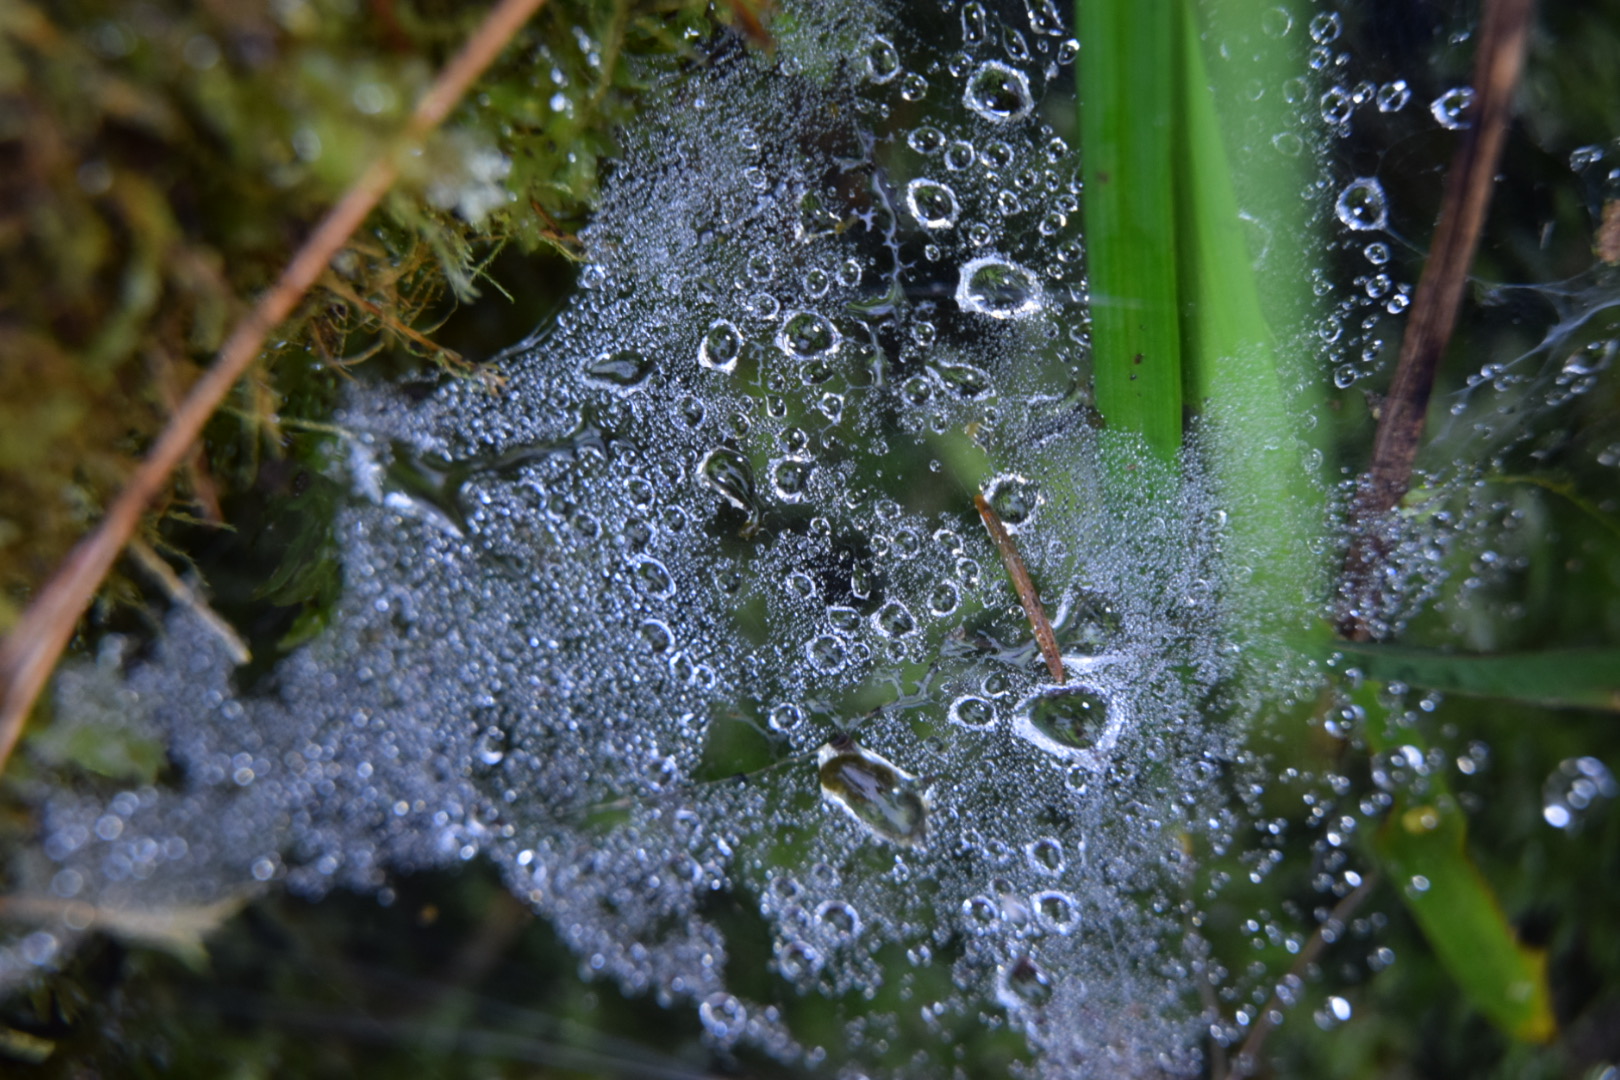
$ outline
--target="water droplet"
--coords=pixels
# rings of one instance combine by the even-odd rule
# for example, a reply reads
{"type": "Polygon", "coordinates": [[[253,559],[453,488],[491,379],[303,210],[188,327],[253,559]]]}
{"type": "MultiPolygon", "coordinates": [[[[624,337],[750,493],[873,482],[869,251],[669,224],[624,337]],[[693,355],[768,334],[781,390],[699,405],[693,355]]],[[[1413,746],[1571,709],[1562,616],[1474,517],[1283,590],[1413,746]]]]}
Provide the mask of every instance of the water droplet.
{"type": "Polygon", "coordinates": [[[947,169],[954,171],[960,171],[966,169],[972,165],[976,157],[976,152],[972,144],[965,141],[957,141],[950,144],[945,153],[944,160],[947,169]]]}
{"type": "Polygon", "coordinates": [[[828,900],[819,904],[815,910],[815,919],[817,923],[836,938],[847,940],[859,935],[861,923],[858,911],[854,906],[839,900],[828,900]]]}
{"type": "Polygon", "coordinates": [[[1436,121],[1446,128],[1452,130],[1463,130],[1471,125],[1464,115],[1473,103],[1474,93],[1473,88],[1464,86],[1450,89],[1431,102],[1430,111],[1436,121]]]}
{"type": "Polygon", "coordinates": [[[700,1019],[708,1033],[717,1040],[727,1044],[735,1043],[745,1033],[747,1025],[747,1013],[742,1003],[735,996],[722,992],[716,992],[708,996],[699,1006],[700,1019]]]}
{"type": "Polygon", "coordinates": [[[959,211],[955,194],[948,186],[932,180],[919,178],[911,181],[906,188],[906,202],[912,214],[924,228],[941,229],[952,227],[959,211]]]}
{"type": "Polygon", "coordinates": [[[1036,34],[1054,36],[1061,34],[1063,30],[1063,22],[1052,0],[1026,0],[1025,7],[1031,29],[1036,34]]]}
{"type": "Polygon", "coordinates": [[[1031,868],[1037,873],[1048,876],[1059,876],[1065,868],[1066,862],[1061,843],[1053,837],[1041,837],[1025,846],[1026,858],[1031,868]]]}
{"type": "Polygon", "coordinates": [[[961,16],[962,32],[964,44],[969,46],[983,43],[988,37],[988,14],[980,0],[972,0],[962,9],[961,16]]]}
{"type": "Polygon", "coordinates": [[[997,987],[997,999],[1006,1007],[1013,1010],[1041,1007],[1051,1000],[1053,990],[1050,977],[1027,956],[1021,956],[1010,963],[1002,965],[998,970],[997,987]]]}
{"type": "Polygon", "coordinates": [[[840,332],[828,319],[816,312],[798,311],[789,314],[775,340],[784,353],[802,360],[831,354],[836,350],[842,339],[840,332]]]}
{"type": "Polygon", "coordinates": [[[990,392],[992,381],[988,373],[968,364],[946,364],[936,369],[936,373],[943,384],[956,392],[959,396],[971,400],[975,400],[985,396],[990,392]]]}
{"type": "Polygon", "coordinates": [[[759,515],[751,464],[739,451],[726,447],[717,447],[706,454],[699,462],[697,472],[700,481],[723,497],[729,505],[747,514],[750,525],[757,523],[759,515]]]}
{"type": "Polygon", "coordinates": [[[652,369],[650,361],[642,354],[634,350],[624,350],[597,358],[586,366],[586,376],[596,382],[614,387],[627,389],[638,385],[646,379],[652,369]]]}
{"type": "Polygon", "coordinates": [[[1008,260],[995,256],[985,256],[963,265],[955,298],[963,310],[1002,319],[1024,317],[1041,310],[1041,295],[1038,283],[1031,272],[1008,260]]]}
{"type": "Polygon", "coordinates": [[[1385,193],[1380,182],[1372,178],[1358,178],[1350,183],[1339,195],[1335,208],[1336,215],[1342,224],[1355,231],[1363,231],[1383,229],[1387,227],[1387,203],[1385,193]]]}
{"type": "Polygon", "coordinates": [[[842,668],[847,658],[847,649],[844,640],[834,635],[820,635],[810,641],[806,647],[807,659],[815,670],[824,674],[831,674],[842,668]]]}
{"type": "Polygon", "coordinates": [[[1324,121],[1330,125],[1336,126],[1348,122],[1355,106],[1349,91],[1340,86],[1334,86],[1322,94],[1320,101],[1320,110],[1324,121]]]}
{"type": "Polygon", "coordinates": [[[1400,111],[1410,101],[1411,91],[1405,80],[1398,79],[1379,86],[1375,99],[1379,112],[1390,113],[1400,111]]]}
{"type": "Polygon", "coordinates": [[[929,599],[929,611],[936,616],[943,616],[949,614],[956,609],[960,601],[959,592],[956,586],[949,582],[940,582],[931,591],[929,599]]]}
{"type": "Polygon", "coordinates": [[[949,719],[953,722],[971,728],[983,728],[993,723],[995,719],[995,709],[990,701],[975,695],[965,695],[953,701],[948,710],[949,719]]]}
{"type": "Polygon", "coordinates": [[[901,71],[901,62],[898,52],[892,42],[881,36],[873,36],[868,42],[865,52],[865,62],[869,78],[876,83],[882,84],[890,81],[901,71]]]}
{"type": "Polygon", "coordinates": [[[1293,29],[1293,17],[1287,9],[1280,7],[1276,7],[1263,12],[1261,18],[1261,28],[1269,36],[1275,38],[1285,37],[1293,29]]]}
{"type": "Polygon", "coordinates": [[[1103,747],[1110,719],[1107,699],[1094,689],[1081,685],[1072,684],[1038,693],[1021,702],[1018,711],[1016,729],[1019,735],[1050,753],[1071,756],[1103,747]]]}
{"type": "Polygon", "coordinates": [[[772,708],[768,715],[767,721],[770,728],[775,731],[786,734],[798,729],[805,719],[804,709],[796,703],[781,703],[772,708]]]}
{"type": "Polygon", "coordinates": [[[917,628],[916,621],[904,604],[896,600],[889,600],[872,617],[872,623],[877,631],[887,637],[896,638],[906,636],[916,632],[917,628]]]}
{"type": "Polygon", "coordinates": [[[654,598],[668,598],[675,593],[675,583],[667,569],[659,560],[644,556],[638,559],[634,564],[636,578],[641,588],[654,598]]]}
{"type": "Polygon", "coordinates": [[[814,463],[809,459],[801,457],[785,457],[772,463],[771,472],[773,488],[777,497],[785,502],[796,503],[802,500],[808,487],[814,463]]]}
{"type": "Polygon", "coordinates": [[[1037,484],[1020,474],[1008,473],[991,478],[984,487],[984,497],[1005,525],[1009,533],[1016,533],[1024,526],[1032,522],[1045,499],[1037,484]]]}
{"type": "Polygon", "coordinates": [[[1035,893],[1030,899],[1037,918],[1044,927],[1054,932],[1066,935],[1073,932],[1078,923],[1078,914],[1073,900],[1068,894],[1054,890],[1035,893]]]}
{"type": "Polygon", "coordinates": [[[916,152],[926,155],[931,155],[939,152],[946,145],[946,137],[938,128],[928,125],[923,125],[911,131],[907,137],[908,145],[916,152]]]}
{"type": "Polygon", "coordinates": [[[1320,45],[1326,45],[1337,39],[1341,34],[1343,26],[1342,16],[1336,12],[1324,12],[1318,14],[1311,19],[1309,26],[1309,32],[1313,41],[1320,45]]]}
{"type": "Polygon", "coordinates": [[[987,933],[996,929],[1000,921],[1000,911],[998,905],[986,896],[974,896],[964,901],[962,905],[963,913],[971,929],[977,933],[987,933]]]}
{"type": "Polygon", "coordinates": [[[964,96],[964,102],[970,110],[987,120],[999,123],[1021,119],[1030,113],[1034,105],[1026,74],[1018,69],[997,61],[989,61],[980,65],[970,78],[964,96]]]}
{"type": "Polygon", "coordinates": [[[656,654],[666,653],[674,643],[674,635],[667,623],[654,619],[646,619],[639,625],[640,633],[651,651],[656,654]]]}
{"type": "Polygon", "coordinates": [[[728,373],[735,370],[741,349],[741,338],[735,326],[727,320],[719,320],[711,325],[700,346],[698,363],[705,368],[728,373]]]}
{"type": "Polygon", "coordinates": [[[480,734],[475,747],[475,755],[483,765],[492,766],[499,764],[505,758],[507,739],[507,733],[498,726],[490,725],[480,734]]]}
{"type": "Polygon", "coordinates": [[[905,846],[921,844],[926,834],[927,803],[916,788],[915,779],[879,755],[864,749],[848,737],[840,737],[824,745],[818,753],[819,775],[823,798],[843,809],[875,836],[905,846]]]}

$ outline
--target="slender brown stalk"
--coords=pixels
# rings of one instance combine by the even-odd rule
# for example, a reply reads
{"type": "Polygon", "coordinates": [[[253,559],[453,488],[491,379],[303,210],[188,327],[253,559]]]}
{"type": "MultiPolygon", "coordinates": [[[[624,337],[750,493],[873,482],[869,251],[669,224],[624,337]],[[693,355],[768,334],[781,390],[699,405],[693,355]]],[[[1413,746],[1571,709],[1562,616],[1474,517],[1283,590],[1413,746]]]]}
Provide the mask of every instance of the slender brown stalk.
{"type": "MultiPolygon", "coordinates": [[[[1342,933],[1349,919],[1379,884],[1377,872],[1370,872],[1360,885],[1342,899],[1302,948],[1290,970],[1288,978],[1302,980],[1310,966],[1316,962],[1329,943],[1325,931],[1330,927],[1335,928],[1335,935],[1342,933]]],[[[1254,1073],[1265,1040],[1278,1023],[1272,1019],[1273,1015],[1280,1015],[1283,1003],[1279,995],[1274,994],[1263,1008],[1233,1061],[1233,1067],[1224,1080],[1240,1080],[1254,1073]]]]}
{"type": "Polygon", "coordinates": [[[264,341],[293,309],[398,177],[397,156],[414,147],[440,123],[544,0],[501,0],[420,99],[394,150],[371,162],[317,226],[270,289],[232,331],[209,370],[194,385],[147,456],[109,508],[97,528],[73,550],[31,604],[0,649],[0,770],[9,758],[32,706],[95,592],[134,531],[147,507],[163,490],[173,470],[182,463],[212,413],[261,352],[264,341]]]}
{"type": "Polygon", "coordinates": [[[1489,200],[1521,71],[1534,0],[1485,0],[1473,81],[1475,95],[1472,122],[1451,162],[1431,254],[1420,279],[1394,377],[1376,433],[1371,467],[1362,482],[1351,512],[1352,542],[1343,570],[1345,606],[1340,618],[1340,632],[1353,640],[1368,640],[1373,632],[1369,617],[1378,602],[1378,572],[1388,553],[1378,533],[1379,520],[1401,502],[1407,492],[1439,363],[1453,332],[1489,200]]]}
{"type": "Polygon", "coordinates": [[[1037,644],[1055,681],[1060,684],[1066,683],[1066,676],[1054,633],[1026,567],[1003,522],[981,492],[975,495],[975,505],[997,547],[1005,567],[1014,584],[1015,590],[1031,624],[1037,644]]]}

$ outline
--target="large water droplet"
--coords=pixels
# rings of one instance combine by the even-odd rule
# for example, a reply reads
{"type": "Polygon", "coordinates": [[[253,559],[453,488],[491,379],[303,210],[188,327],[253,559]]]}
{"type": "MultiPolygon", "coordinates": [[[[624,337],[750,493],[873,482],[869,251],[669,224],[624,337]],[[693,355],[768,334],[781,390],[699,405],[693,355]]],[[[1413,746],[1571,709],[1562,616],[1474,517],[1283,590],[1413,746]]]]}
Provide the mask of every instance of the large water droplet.
{"type": "Polygon", "coordinates": [[[1054,890],[1035,893],[1030,899],[1037,918],[1041,925],[1054,932],[1066,935],[1072,932],[1079,922],[1078,914],[1073,900],[1068,894],[1054,890]]]}
{"type": "Polygon", "coordinates": [[[592,381],[620,388],[635,387],[645,380],[652,368],[650,361],[642,354],[634,350],[624,350],[598,358],[586,366],[586,374],[592,381]]]}
{"type": "Polygon", "coordinates": [[[892,600],[883,605],[872,617],[873,626],[884,636],[896,638],[913,634],[917,629],[916,621],[906,606],[898,601],[892,600]]]}
{"type": "Polygon", "coordinates": [[[830,320],[816,312],[798,311],[788,314],[777,336],[777,344],[787,355],[802,359],[809,359],[830,354],[836,350],[842,339],[840,333],[830,320]]]}
{"type": "Polygon", "coordinates": [[[1056,876],[1062,873],[1066,863],[1061,843],[1053,837],[1041,837],[1025,846],[1026,857],[1030,867],[1038,873],[1048,876],[1056,876]]]}
{"type": "Polygon", "coordinates": [[[1020,703],[1015,730],[1021,737],[1051,754],[1067,757],[1089,757],[1094,749],[1105,749],[1110,718],[1108,700],[1094,689],[1076,683],[1034,694],[1020,703]]]}
{"type": "Polygon", "coordinates": [[[990,61],[981,65],[969,79],[964,95],[964,103],[976,114],[988,120],[998,123],[1021,119],[1029,114],[1033,107],[1033,100],[1026,75],[1018,69],[997,61],[990,61]]]}
{"type": "Polygon", "coordinates": [[[941,229],[952,227],[959,212],[957,199],[951,188],[934,180],[920,178],[910,181],[906,191],[906,202],[912,214],[924,228],[941,229]]]}
{"type": "Polygon", "coordinates": [[[1365,231],[1387,228],[1387,202],[1384,190],[1380,182],[1371,178],[1358,178],[1346,187],[1338,197],[1335,208],[1336,215],[1343,224],[1354,231],[1365,231]]]}
{"type": "Polygon", "coordinates": [[[717,447],[706,454],[699,462],[697,471],[700,481],[718,493],[732,506],[748,515],[749,529],[757,524],[759,513],[751,464],[739,451],[726,447],[717,447]]]}
{"type": "Polygon", "coordinates": [[[873,36],[868,42],[865,53],[867,71],[871,81],[881,84],[891,81],[901,70],[901,62],[898,52],[892,42],[881,36],[873,36]]]}
{"type": "Polygon", "coordinates": [[[1023,475],[1010,473],[994,477],[986,484],[984,491],[985,498],[1010,533],[1017,533],[1021,527],[1033,522],[1039,508],[1046,500],[1036,484],[1023,475]]]}
{"type": "Polygon", "coordinates": [[[993,723],[995,716],[994,706],[987,699],[974,695],[965,695],[953,701],[948,710],[948,716],[954,722],[971,728],[983,728],[993,723]]]}
{"type": "Polygon", "coordinates": [[[1436,121],[1449,130],[1462,130],[1472,125],[1465,115],[1475,99],[1472,87],[1463,86],[1450,89],[1431,102],[1430,110],[1436,121]]]}
{"type": "Polygon", "coordinates": [[[875,836],[894,843],[908,846],[922,843],[926,830],[927,805],[912,777],[879,755],[864,749],[848,737],[841,737],[823,746],[818,753],[820,783],[824,799],[839,806],[875,836]]]}
{"type": "Polygon", "coordinates": [[[1023,317],[1041,310],[1040,286],[1031,272],[1006,259],[996,256],[986,256],[971,261],[963,266],[955,298],[963,310],[1002,319],[1023,317]]]}
{"type": "Polygon", "coordinates": [[[1000,967],[997,980],[997,997],[1005,1007],[1013,1010],[1040,1007],[1051,1000],[1053,989],[1049,976],[1027,956],[1021,956],[1013,961],[1000,967]]]}
{"type": "Polygon", "coordinates": [[[809,459],[801,457],[785,457],[773,462],[771,469],[772,485],[776,496],[784,502],[795,503],[803,499],[809,484],[813,464],[809,459]]]}
{"type": "Polygon", "coordinates": [[[736,368],[742,342],[736,327],[727,320],[719,320],[711,325],[700,346],[699,362],[703,367],[723,372],[731,372],[736,368]]]}

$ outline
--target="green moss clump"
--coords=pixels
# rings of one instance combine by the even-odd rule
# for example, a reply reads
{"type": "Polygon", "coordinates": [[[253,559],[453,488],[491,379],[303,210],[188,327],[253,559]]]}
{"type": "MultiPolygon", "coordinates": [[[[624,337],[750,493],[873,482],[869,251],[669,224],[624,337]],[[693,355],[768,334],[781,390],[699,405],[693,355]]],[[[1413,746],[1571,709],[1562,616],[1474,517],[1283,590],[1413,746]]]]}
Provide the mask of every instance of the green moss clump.
{"type": "MultiPolygon", "coordinates": [[[[95,521],[240,314],[276,277],[318,218],[369,160],[385,151],[423,89],[485,14],[445,0],[264,0],[200,6],[165,0],[132,7],[107,0],[76,0],[45,6],[21,1],[0,9],[0,630],[13,624],[28,596],[95,521]]],[[[264,461],[313,451],[319,440],[287,438],[278,417],[321,418],[344,375],[372,356],[469,375],[476,367],[434,336],[459,303],[472,298],[502,250],[580,257],[575,234],[596,199],[600,163],[648,87],[693,59],[692,44],[719,31],[716,13],[700,0],[562,0],[541,10],[407,169],[401,182],[345,250],[208,432],[207,452],[194,457],[146,522],[145,534],[159,541],[165,522],[197,520],[224,527],[233,496],[252,492],[264,461]]],[[[754,16],[739,2],[724,15],[748,29],[754,16]]],[[[102,599],[128,588],[115,579],[102,599]]]]}

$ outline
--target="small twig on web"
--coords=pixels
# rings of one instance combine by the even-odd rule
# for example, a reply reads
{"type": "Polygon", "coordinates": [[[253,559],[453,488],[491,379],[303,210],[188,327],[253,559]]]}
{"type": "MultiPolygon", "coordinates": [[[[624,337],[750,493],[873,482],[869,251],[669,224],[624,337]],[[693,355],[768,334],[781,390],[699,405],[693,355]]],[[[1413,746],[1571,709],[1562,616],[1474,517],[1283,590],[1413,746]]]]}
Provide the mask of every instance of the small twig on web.
{"type": "Polygon", "coordinates": [[[251,661],[251,654],[246,644],[229,623],[209,606],[205,600],[169,566],[167,562],[145,541],[137,536],[128,541],[127,550],[136,562],[152,577],[174,602],[192,611],[224,643],[233,662],[239,665],[251,661]]]}
{"type": "Polygon", "coordinates": [[[1378,534],[1379,520],[1400,503],[1407,491],[1439,362],[1456,325],[1462,297],[1488,205],[1520,75],[1534,0],[1485,0],[1473,81],[1475,94],[1471,128],[1466,131],[1449,168],[1438,227],[1416,293],[1393,380],[1376,433],[1372,461],[1351,510],[1352,543],[1343,568],[1344,608],[1340,616],[1340,633],[1354,640],[1368,640],[1373,634],[1370,616],[1378,605],[1378,572],[1388,553],[1378,534]]]}
{"type": "Polygon", "coordinates": [[[209,370],[195,384],[148,455],[110,506],[97,529],[74,549],[30,605],[0,648],[0,769],[9,758],[33,704],[97,588],[135,530],[145,510],[162,491],[174,469],[183,462],[210,416],[260,353],[267,337],[287,317],[398,177],[397,153],[416,144],[440,123],[544,0],[501,0],[420,99],[394,151],[375,159],[355,180],[290,261],[271,290],[236,325],[209,370]]]}
{"type": "Polygon", "coordinates": [[[983,494],[975,494],[975,505],[997,547],[1004,565],[1012,580],[1017,594],[1032,627],[1037,644],[1055,681],[1060,684],[1066,683],[1066,675],[1054,633],[1026,567],[1002,520],[983,494]]]}

